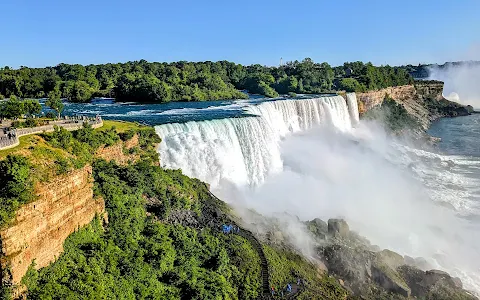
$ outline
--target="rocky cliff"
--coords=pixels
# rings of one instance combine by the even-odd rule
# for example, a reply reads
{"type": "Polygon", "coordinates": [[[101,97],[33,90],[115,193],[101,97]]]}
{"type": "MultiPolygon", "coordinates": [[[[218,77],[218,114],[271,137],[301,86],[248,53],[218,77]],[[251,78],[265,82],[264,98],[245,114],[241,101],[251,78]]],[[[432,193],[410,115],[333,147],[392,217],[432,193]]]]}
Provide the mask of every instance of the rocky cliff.
{"type": "Polygon", "coordinates": [[[100,198],[95,199],[93,195],[93,182],[91,165],[85,167],[57,177],[53,181],[43,184],[38,184],[35,189],[37,200],[21,207],[16,213],[14,221],[10,226],[0,232],[3,257],[1,263],[2,273],[8,270],[11,283],[18,284],[34,260],[36,268],[41,268],[47,266],[63,252],[63,243],[68,236],[80,227],[90,223],[96,214],[104,214],[104,201],[100,198]]]}
{"type": "MultiPolygon", "coordinates": [[[[45,267],[57,259],[63,251],[63,243],[68,236],[79,228],[91,222],[97,213],[106,219],[105,204],[102,198],[94,198],[92,168],[90,164],[82,168],[54,178],[46,183],[38,183],[35,187],[36,201],[24,205],[16,212],[13,222],[6,228],[0,231],[0,235],[2,250],[0,264],[2,279],[2,284],[18,286],[33,261],[37,269],[45,267]]],[[[139,139],[136,133],[132,138],[124,142],[120,141],[111,146],[99,148],[94,155],[108,161],[113,160],[123,165],[136,161],[139,157],[135,150],[139,147],[139,139]]],[[[16,288],[16,294],[22,291],[22,287],[16,288]]]]}
{"type": "Polygon", "coordinates": [[[359,103],[359,112],[362,114],[376,106],[381,105],[386,96],[393,99],[398,103],[402,104],[409,114],[418,120],[423,130],[427,129],[432,121],[442,117],[451,117],[467,115],[473,111],[473,108],[469,106],[464,106],[448,100],[443,97],[443,91],[444,83],[437,81],[417,81],[414,85],[410,85],[386,88],[376,91],[371,91],[363,93],[357,93],[357,99],[359,103]]]}
{"type": "Polygon", "coordinates": [[[133,149],[139,145],[139,139],[136,133],[130,140],[123,142],[118,143],[114,145],[106,147],[101,147],[97,151],[96,156],[100,158],[104,159],[108,161],[115,160],[119,164],[124,165],[129,163],[138,159],[140,157],[134,153],[133,149]]]}

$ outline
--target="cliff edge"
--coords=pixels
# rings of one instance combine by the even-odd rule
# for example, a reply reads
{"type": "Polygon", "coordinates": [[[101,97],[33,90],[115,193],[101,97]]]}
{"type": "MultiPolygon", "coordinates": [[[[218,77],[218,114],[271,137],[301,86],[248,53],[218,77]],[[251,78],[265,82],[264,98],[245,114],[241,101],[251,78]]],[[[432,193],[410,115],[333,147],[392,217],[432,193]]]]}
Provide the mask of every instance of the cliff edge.
{"type": "Polygon", "coordinates": [[[104,222],[108,222],[108,216],[105,210],[105,202],[102,197],[94,194],[93,162],[99,159],[114,162],[121,165],[127,165],[150,156],[156,156],[154,148],[159,139],[150,139],[153,129],[145,129],[119,122],[106,121],[106,127],[99,129],[95,129],[88,125],[77,132],[70,132],[59,127],[52,133],[46,133],[29,137],[26,144],[9,151],[3,165],[10,168],[1,172],[15,175],[0,177],[0,182],[3,188],[0,197],[2,208],[0,236],[1,245],[0,262],[0,270],[2,275],[1,286],[11,288],[14,297],[18,296],[26,289],[21,281],[31,265],[38,269],[49,266],[64,252],[64,242],[70,235],[91,222],[97,214],[104,222]],[[30,195],[23,200],[8,190],[20,190],[30,195]],[[117,131],[114,125],[124,127],[124,130],[117,131]],[[80,148],[77,141],[84,141],[80,148]],[[19,180],[19,175],[23,180],[19,180]]]}
{"type": "Polygon", "coordinates": [[[387,97],[399,104],[417,121],[423,131],[427,130],[433,121],[443,117],[453,117],[470,115],[473,111],[473,107],[469,106],[465,106],[455,102],[447,100],[443,96],[444,83],[439,81],[416,81],[414,85],[408,85],[395,87],[391,87],[375,91],[371,91],[362,93],[357,93],[357,99],[359,103],[359,111],[361,115],[381,105],[387,97]]]}

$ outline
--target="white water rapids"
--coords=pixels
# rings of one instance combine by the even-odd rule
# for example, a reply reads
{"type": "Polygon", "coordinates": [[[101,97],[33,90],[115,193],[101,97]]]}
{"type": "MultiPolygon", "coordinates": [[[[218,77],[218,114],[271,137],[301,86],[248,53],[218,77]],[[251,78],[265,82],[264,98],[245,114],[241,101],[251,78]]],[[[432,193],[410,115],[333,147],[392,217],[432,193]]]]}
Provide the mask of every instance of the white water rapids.
{"type": "Polygon", "coordinates": [[[227,180],[239,186],[248,185],[257,185],[263,183],[266,176],[282,171],[282,162],[279,146],[281,139],[293,133],[304,131],[318,125],[330,125],[344,131],[351,130],[351,114],[356,114],[355,123],[358,119],[358,111],[356,107],[356,98],[353,93],[349,98],[353,108],[349,111],[344,99],[340,96],[298,100],[271,101],[247,107],[245,112],[256,116],[241,118],[234,118],[197,122],[177,123],[167,124],[156,127],[157,132],[163,141],[160,147],[160,153],[162,165],[167,168],[180,169],[186,174],[203,180],[211,184],[214,188],[218,186],[221,180],[227,180]]]}
{"type": "MultiPolygon", "coordinates": [[[[303,219],[344,217],[355,230],[383,248],[388,248],[405,255],[426,257],[433,268],[443,269],[461,278],[466,288],[480,292],[480,225],[464,217],[480,216],[478,202],[480,179],[467,172],[480,172],[480,161],[474,158],[446,156],[419,149],[391,138],[376,124],[359,121],[356,94],[348,94],[346,100],[340,96],[329,96],[310,99],[268,101],[245,106],[246,117],[182,123],[173,123],[156,126],[156,131],[163,140],[159,148],[160,160],[163,167],[182,170],[186,175],[198,178],[211,184],[213,192],[225,200],[252,208],[265,215],[273,216],[288,212],[303,219]]],[[[293,242],[300,249],[306,248],[306,235],[296,232],[293,242]]]]}

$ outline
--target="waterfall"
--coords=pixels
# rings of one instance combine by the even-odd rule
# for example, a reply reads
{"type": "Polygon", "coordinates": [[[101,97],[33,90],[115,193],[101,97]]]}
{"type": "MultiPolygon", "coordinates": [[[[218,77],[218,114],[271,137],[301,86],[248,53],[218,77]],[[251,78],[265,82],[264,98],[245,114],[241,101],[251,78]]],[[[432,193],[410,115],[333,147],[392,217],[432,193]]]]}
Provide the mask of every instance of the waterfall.
{"type": "Polygon", "coordinates": [[[352,125],[355,126],[359,123],[359,115],[357,98],[355,93],[347,93],[346,96],[347,101],[350,115],[351,121],[352,119],[352,125]]]}
{"type": "MultiPolygon", "coordinates": [[[[181,169],[186,175],[198,178],[209,183],[214,187],[218,186],[223,179],[232,182],[238,186],[247,185],[253,186],[261,184],[267,176],[281,171],[283,166],[279,148],[280,141],[285,137],[293,133],[303,131],[319,125],[332,126],[338,130],[347,131],[351,129],[353,123],[358,122],[358,108],[347,107],[345,99],[340,96],[329,96],[309,99],[265,101],[257,105],[252,105],[245,108],[246,117],[211,120],[195,122],[164,124],[156,127],[157,133],[163,140],[159,148],[160,158],[163,167],[173,169],[181,169]]],[[[354,95],[348,94],[347,99],[349,106],[356,105],[356,99],[354,95]]]]}

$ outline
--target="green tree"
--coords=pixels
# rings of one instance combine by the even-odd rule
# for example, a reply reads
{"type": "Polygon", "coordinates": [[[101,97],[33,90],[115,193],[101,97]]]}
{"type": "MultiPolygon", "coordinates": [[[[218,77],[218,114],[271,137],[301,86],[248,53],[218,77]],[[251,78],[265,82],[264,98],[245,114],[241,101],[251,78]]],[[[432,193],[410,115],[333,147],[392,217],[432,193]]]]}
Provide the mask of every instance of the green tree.
{"type": "Polygon", "coordinates": [[[59,119],[60,117],[60,115],[63,110],[64,106],[60,98],[60,91],[56,88],[48,94],[48,98],[45,104],[47,106],[57,112],[58,116],[59,119]]]}
{"type": "Polygon", "coordinates": [[[4,225],[13,218],[15,212],[21,204],[27,203],[33,196],[33,183],[30,174],[31,166],[26,157],[14,155],[8,155],[5,160],[0,161],[0,226],[4,225]]]}
{"type": "Polygon", "coordinates": [[[92,96],[93,92],[92,89],[87,82],[83,81],[75,81],[75,82],[70,93],[70,97],[68,99],[73,102],[86,102],[90,100],[92,96]]]}
{"type": "Polygon", "coordinates": [[[32,116],[40,113],[42,109],[42,107],[38,100],[37,100],[28,99],[23,101],[25,114],[32,116]]]}
{"type": "Polygon", "coordinates": [[[20,117],[25,113],[24,106],[24,102],[20,101],[19,101],[17,97],[13,95],[12,94],[8,100],[1,103],[0,104],[0,116],[4,118],[15,119],[20,117]]]}
{"type": "Polygon", "coordinates": [[[344,90],[347,92],[362,92],[366,90],[365,86],[364,86],[357,81],[356,79],[352,78],[342,78],[339,84],[339,89],[344,90]]]}

